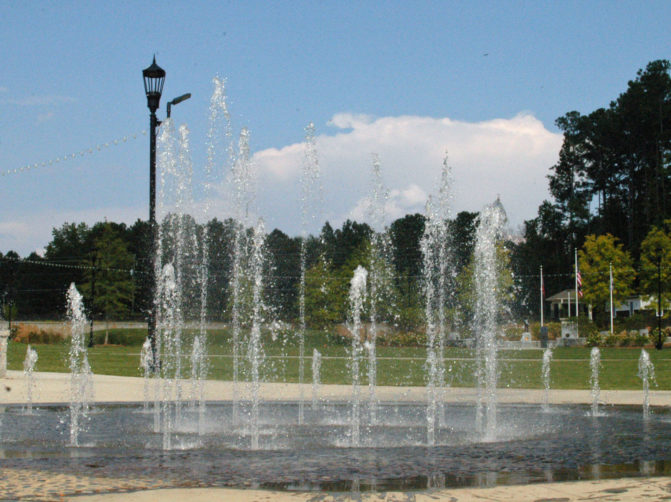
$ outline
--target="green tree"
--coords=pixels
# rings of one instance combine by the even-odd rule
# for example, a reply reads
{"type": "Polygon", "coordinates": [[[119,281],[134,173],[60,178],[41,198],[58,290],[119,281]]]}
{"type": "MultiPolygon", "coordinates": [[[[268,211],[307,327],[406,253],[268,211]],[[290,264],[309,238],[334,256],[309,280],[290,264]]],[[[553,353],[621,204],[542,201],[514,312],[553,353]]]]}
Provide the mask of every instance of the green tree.
{"type": "Polygon", "coordinates": [[[640,283],[641,291],[647,295],[650,300],[654,302],[655,308],[659,299],[658,292],[661,288],[661,301],[663,306],[668,304],[671,299],[671,236],[669,232],[671,228],[671,220],[666,220],[663,228],[653,226],[641,244],[640,272],[640,283]]]}
{"type": "MultiPolygon", "coordinates": [[[[129,272],[132,268],[134,263],[134,257],[127,249],[127,245],[111,225],[106,225],[98,238],[94,241],[93,260],[93,268],[86,269],[84,283],[80,284],[80,288],[85,297],[89,299],[93,296],[92,315],[100,313],[107,324],[110,319],[127,313],[132,302],[134,290],[134,283],[129,272]],[[95,281],[95,294],[93,295],[92,285],[95,281]]],[[[108,343],[108,329],[106,327],[105,344],[108,343]]]]}
{"type": "Polygon", "coordinates": [[[422,214],[416,213],[411,215],[407,215],[392,222],[389,228],[389,233],[392,251],[391,259],[395,272],[395,285],[398,292],[398,310],[399,314],[398,325],[403,329],[414,329],[422,323],[423,317],[423,307],[421,303],[421,294],[420,281],[423,263],[423,257],[420,242],[424,232],[426,218],[422,214]]]}
{"type": "Polygon", "coordinates": [[[633,293],[632,287],[635,279],[635,272],[631,255],[623,249],[623,245],[612,234],[600,235],[588,235],[582,248],[579,252],[579,265],[583,281],[584,300],[600,312],[608,312],[610,295],[610,268],[612,264],[613,284],[613,303],[618,306],[625,299],[633,293]]]}
{"type": "Polygon", "coordinates": [[[301,270],[300,255],[301,243],[299,238],[291,238],[276,228],[266,238],[266,246],[271,264],[271,274],[269,283],[266,288],[268,301],[272,306],[279,317],[285,320],[295,319],[298,315],[298,294],[301,270]]]}
{"type": "Polygon", "coordinates": [[[666,201],[671,177],[670,160],[666,154],[671,147],[671,64],[665,60],[651,61],[644,69],[639,70],[635,79],[629,82],[626,90],[606,108],[600,108],[586,116],[572,110],[555,122],[565,135],[559,161],[553,168],[550,177],[550,190],[563,215],[569,237],[588,226],[612,233],[624,242],[629,251],[636,253],[650,226],[654,224],[660,225],[663,220],[671,216],[671,207],[666,201]],[[589,204],[596,201],[596,215],[589,215],[589,204]]]}

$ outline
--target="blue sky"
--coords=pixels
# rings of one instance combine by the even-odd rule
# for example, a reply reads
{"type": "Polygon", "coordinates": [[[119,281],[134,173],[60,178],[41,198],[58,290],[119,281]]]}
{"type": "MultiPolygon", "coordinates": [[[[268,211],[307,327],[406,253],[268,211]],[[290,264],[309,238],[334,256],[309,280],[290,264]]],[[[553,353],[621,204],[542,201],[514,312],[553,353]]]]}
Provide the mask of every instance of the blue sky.
{"type": "MultiPolygon", "coordinates": [[[[0,178],[0,251],[17,250],[22,256],[48,243],[51,228],[67,221],[132,221],[148,216],[148,138],[131,136],[147,129],[148,115],[140,74],[154,53],[167,74],[160,115],[164,117],[166,100],[189,91],[194,97],[174,108],[173,118],[190,127],[194,165],[199,169],[204,164],[212,77],[225,77],[235,135],[244,125],[251,130],[251,146],[260,177],[258,213],[272,226],[294,235],[300,233],[299,173],[305,125],[315,122],[325,193],[322,215],[338,225],[345,217],[362,217],[369,186],[370,153],[378,153],[390,193],[389,218],[420,210],[439,179],[443,152],[448,149],[454,177],[454,210],[477,210],[500,194],[513,227],[534,216],[538,205],[547,195],[545,178],[562,142],[553,121],[571,109],[587,113],[611,102],[650,60],[670,57],[670,2],[406,1],[248,2],[17,2],[2,0],[0,12],[0,173],[53,159],[127,136],[128,140],[93,153],[0,178]]],[[[230,216],[223,201],[217,217],[230,216]]]]}

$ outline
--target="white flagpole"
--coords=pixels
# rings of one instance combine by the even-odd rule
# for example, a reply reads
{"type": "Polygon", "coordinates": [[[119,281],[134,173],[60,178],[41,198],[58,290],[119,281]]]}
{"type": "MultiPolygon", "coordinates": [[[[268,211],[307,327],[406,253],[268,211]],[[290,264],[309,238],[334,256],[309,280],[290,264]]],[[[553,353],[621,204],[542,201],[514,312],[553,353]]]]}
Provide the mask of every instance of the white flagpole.
{"type": "Polygon", "coordinates": [[[610,292],[610,331],[611,335],[613,334],[614,326],[613,327],[614,322],[613,307],[613,283],[612,262],[609,266],[610,280],[610,288],[609,286],[610,292]]]}
{"type": "Polygon", "coordinates": [[[543,272],[543,267],[541,264],[540,269],[540,326],[543,327],[544,323],[544,316],[543,305],[544,301],[543,272]]]}
{"type": "Polygon", "coordinates": [[[576,317],[579,317],[579,310],[578,287],[578,266],[577,249],[578,248],[574,249],[574,263],[575,285],[575,305],[576,317]]]}

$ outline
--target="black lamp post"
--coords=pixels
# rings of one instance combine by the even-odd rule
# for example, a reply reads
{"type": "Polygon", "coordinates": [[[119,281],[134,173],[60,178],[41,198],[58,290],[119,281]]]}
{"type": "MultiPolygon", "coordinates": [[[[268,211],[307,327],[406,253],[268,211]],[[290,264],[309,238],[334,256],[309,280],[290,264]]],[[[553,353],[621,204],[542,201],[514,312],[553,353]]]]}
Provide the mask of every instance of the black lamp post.
{"type": "Polygon", "coordinates": [[[156,199],[156,130],[160,123],[156,116],[156,111],[159,107],[162,92],[166,74],[165,70],[157,65],[154,57],[152,64],[142,71],[147,104],[150,111],[150,169],[149,192],[149,221],[150,225],[149,266],[148,278],[150,285],[150,308],[148,320],[148,335],[154,356],[154,364],[156,368],[156,307],[154,299],[154,290],[156,281],[155,272],[155,246],[157,230],[155,211],[156,199]]]}
{"type": "MultiPolygon", "coordinates": [[[[158,367],[158,363],[156,352],[156,305],[154,299],[154,289],[156,284],[155,269],[156,251],[155,246],[157,235],[157,228],[155,211],[156,201],[156,130],[161,123],[156,116],[156,111],[159,107],[166,74],[165,70],[157,65],[154,56],[152,64],[142,71],[147,104],[150,111],[150,178],[149,191],[150,205],[149,209],[150,241],[149,251],[150,255],[148,279],[150,283],[150,295],[151,301],[148,322],[148,336],[152,349],[154,369],[158,367]]],[[[171,106],[175,105],[190,98],[192,94],[186,93],[168,102],[167,107],[167,117],[170,118],[171,106]]]]}

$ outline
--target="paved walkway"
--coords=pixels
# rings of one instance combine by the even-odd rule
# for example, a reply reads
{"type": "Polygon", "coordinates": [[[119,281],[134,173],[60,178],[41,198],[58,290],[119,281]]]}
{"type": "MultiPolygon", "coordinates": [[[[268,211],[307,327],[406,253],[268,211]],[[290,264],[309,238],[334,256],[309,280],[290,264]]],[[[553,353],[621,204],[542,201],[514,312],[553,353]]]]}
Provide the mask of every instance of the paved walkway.
{"type": "MultiPolygon", "coordinates": [[[[143,378],[105,375],[94,375],[94,400],[100,402],[140,402],[144,400],[145,383],[143,378]]],[[[70,401],[69,394],[70,376],[66,373],[35,372],[34,376],[33,403],[66,403],[70,401]]],[[[0,380],[0,404],[20,404],[26,402],[27,386],[23,373],[19,371],[8,371],[6,378],[0,380]]],[[[377,388],[377,396],[383,402],[419,402],[427,400],[424,387],[402,387],[382,386],[377,388]]],[[[262,383],[260,389],[262,400],[295,400],[299,399],[301,389],[299,384],[277,383],[262,383]]],[[[545,391],[538,389],[498,389],[498,401],[502,403],[544,403],[545,391]]],[[[552,404],[592,404],[592,396],[590,390],[550,390],[548,401],[552,404]]],[[[643,391],[624,390],[626,391],[600,391],[600,402],[604,404],[617,405],[640,405],[643,401],[643,391]]],[[[225,381],[208,380],[205,384],[205,396],[207,400],[228,400],[232,399],[233,383],[225,381]]],[[[319,398],[327,400],[347,400],[352,392],[350,385],[320,385],[319,398]]],[[[446,388],[445,393],[445,402],[458,402],[462,403],[475,402],[476,393],[474,388],[446,388]]],[[[671,406],[671,391],[650,391],[650,402],[651,406],[671,406]]],[[[312,399],[312,384],[304,384],[302,389],[305,399],[312,399]]],[[[190,383],[185,380],[183,387],[188,396],[190,389],[190,383]]],[[[240,386],[240,392],[244,395],[244,386],[240,386]]]]}
{"type": "MultiPolygon", "coordinates": [[[[194,502],[217,500],[262,501],[342,501],[351,500],[374,501],[413,501],[446,500],[457,502],[477,501],[562,502],[591,500],[608,501],[651,500],[671,500],[671,478],[667,477],[552,483],[486,488],[443,489],[412,492],[323,493],[319,492],[284,492],[214,488],[196,488],[182,489],[166,488],[161,480],[137,478],[125,479],[80,476],[76,474],[50,473],[34,469],[5,468],[0,471],[0,500],[70,500],[82,502],[145,502],[159,500],[168,502],[188,500],[194,502]]],[[[145,382],[142,378],[94,375],[95,400],[99,402],[138,402],[144,400],[145,382]]],[[[34,403],[64,403],[69,401],[69,374],[39,372],[34,374],[34,403]]],[[[0,404],[20,404],[26,401],[26,383],[21,371],[9,371],[6,378],[0,379],[0,404]]],[[[426,396],[423,387],[379,387],[377,393],[382,401],[415,402],[424,400],[426,396]]],[[[301,390],[298,384],[265,383],[261,387],[261,395],[268,400],[297,400],[301,390]]],[[[499,403],[543,403],[545,396],[542,390],[499,389],[499,403]]],[[[556,404],[588,404],[592,402],[591,392],[583,390],[552,390],[549,395],[550,402],[556,404]]],[[[637,405],[642,403],[642,391],[603,391],[600,396],[603,403],[637,405]]],[[[230,400],[232,393],[232,382],[206,381],[205,392],[207,400],[230,400]]],[[[476,396],[473,388],[448,388],[444,394],[447,402],[473,402],[476,396]]],[[[351,386],[322,385],[320,396],[325,399],[347,399],[351,392],[351,386]]],[[[671,391],[652,391],[650,403],[654,406],[671,406],[671,391]]],[[[311,385],[305,385],[302,391],[306,399],[311,399],[311,385]]]]}

